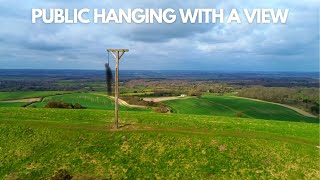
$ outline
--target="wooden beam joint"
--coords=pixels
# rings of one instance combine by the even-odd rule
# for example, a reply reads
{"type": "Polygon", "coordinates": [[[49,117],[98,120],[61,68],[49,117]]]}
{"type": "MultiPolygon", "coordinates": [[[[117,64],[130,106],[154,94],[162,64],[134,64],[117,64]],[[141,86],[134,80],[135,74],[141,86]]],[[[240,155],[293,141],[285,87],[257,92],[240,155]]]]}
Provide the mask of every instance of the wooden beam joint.
{"type": "Polygon", "coordinates": [[[127,49],[107,49],[107,51],[112,53],[112,54],[117,60],[117,56],[119,61],[120,60],[122,56],[123,56],[125,52],[129,52],[129,50],[127,49]],[[119,53],[119,52],[121,52],[120,56],[119,53]]]}

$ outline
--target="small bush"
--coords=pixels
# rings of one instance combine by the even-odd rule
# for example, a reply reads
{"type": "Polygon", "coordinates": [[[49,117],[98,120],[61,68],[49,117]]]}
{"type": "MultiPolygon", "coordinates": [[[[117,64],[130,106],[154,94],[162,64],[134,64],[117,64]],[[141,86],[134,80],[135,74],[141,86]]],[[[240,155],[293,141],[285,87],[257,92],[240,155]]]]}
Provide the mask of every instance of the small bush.
{"type": "Polygon", "coordinates": [[[169,108],[163,105],[161,105],[157,107],[154,109],[155,112],[160,113],[170,113],[171,111],[169,108]]]}
{"type": "Polygon", "coordinates": [[[238,117],[243,117],[243,113],[239,111],[237,111],[235,116],[238,117]]]}
{"type": "Polygon", "coordinates": [[[83,109],[84,107],[79,104],[80,103],[76,103],[73,105],[73,109],[83,109]]]}
{"type": "Polygon", "coordinates": [[[201,98],[202,94],[200,91],[195,90],[191,90],[188,92],[188,96],[196,96],[197,98],[201,98]]]}
{"type": "Polygon", "coordinates": [[[78,103],[74,104],[74,105],[70,103],[68,103],[61,101],[52,101],[48,102],[45,106],[45,108],[58,108],[73,109],[82,109],[85,108],[78,103]]]}
{"type": "Polygon", "coordinates": [[[52,101],[48,102],[45,106],[45,108],[63,108],[70,109],[72,108],[71,104],[63,102],[64,101],[52,101]]]}
{"type": "Polygon", "coordinates": [[[152,95],[152,96],[157,97],[173,96],[178,96],[184,93],[185,92],[182,92],[178,90],[171,90],[167,89],[165,90],[155,90],[153,94],[152,95]]]}

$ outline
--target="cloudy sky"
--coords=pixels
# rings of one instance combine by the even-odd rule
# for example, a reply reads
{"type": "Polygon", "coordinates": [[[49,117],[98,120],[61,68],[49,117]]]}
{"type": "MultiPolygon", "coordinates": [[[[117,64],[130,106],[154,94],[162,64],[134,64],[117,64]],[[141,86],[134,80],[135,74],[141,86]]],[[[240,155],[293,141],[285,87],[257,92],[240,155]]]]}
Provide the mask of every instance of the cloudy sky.
{"type": "Polygon", "coordinates": [[[107,58],[106,48],[127,48],[131,51],[126,54],[121,62],[121,69],[144,70],[202,70],[237,71],[319,71],[319,6],[318,0],[303,1],[299,0],[265,1],[267,2],[242,0],[238,1],[230,0],[225,1],[217,0],[207,1],[203,0],[198,1],[190,0],[179,1],[161,0],[156,1],[144,0],[136,0],[126,1],[122,0],[112,1],[95,0],[81,1],[49,0],[30,0],[26,1],[16,0],[0,0],[0,19],[1,23],[0,34],[0,68],[15,69],[22,68],[31,69],[103,69],[107,58]],[[113,8],[172,8],[176,9],[183,8],[223,8],[226,12],[234,7],[240,10],[244,8],[252,9],[257,8],[288,8],[290,13],[286,24],[195,24],[184,24],[177,22],[173,24],[72,24],[31,24],[31,12],[32,8],[113,8]]]}

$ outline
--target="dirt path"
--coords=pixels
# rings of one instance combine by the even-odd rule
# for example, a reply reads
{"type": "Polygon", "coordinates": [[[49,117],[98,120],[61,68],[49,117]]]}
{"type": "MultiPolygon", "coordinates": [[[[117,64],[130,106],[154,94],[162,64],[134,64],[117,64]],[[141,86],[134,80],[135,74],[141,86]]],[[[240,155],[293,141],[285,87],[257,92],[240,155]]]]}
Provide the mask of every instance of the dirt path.
{"type": "Polygon", "coordinates": [[[302,115],[309,117],[317,118],[318,117],[301,109],[287,105],[273,102],[266,101],[257,99],[242,97],[237,96],[233,96],[233,97],[238,98],[251,100],[261,102],[269,103],[282,106],[285,107],[286,107],[293,110],[302,115]]]}
{"type": "Polygon", "coordinates": [[[183,97],[177,96],[175,97],[162,97],[148,98],[143,98],[144,101],[149,101],[158,102],[171,100],[180,99],[186,99],[191,97],[183,97]]]}
{"type": "MultiPolygon", "coordinates": [[[[147,106],[137,105],[132,105],[123,100],[119,98],[119,103],[120,105],[134,108],[149,108],[147,106]]],[[[93,94],[102,96],[107,97],[108,97],[114,100],[115,98],[112,96],[110,96],[102,94],[96,93],[91,93],[93,94]]]]}
{"type": "Polygon", "coordinates": [[[28,103],[41,101],[41,98],[22,98],[22,99],[8,100],[0,101],[3,102],[24,102],[28,103]]]}

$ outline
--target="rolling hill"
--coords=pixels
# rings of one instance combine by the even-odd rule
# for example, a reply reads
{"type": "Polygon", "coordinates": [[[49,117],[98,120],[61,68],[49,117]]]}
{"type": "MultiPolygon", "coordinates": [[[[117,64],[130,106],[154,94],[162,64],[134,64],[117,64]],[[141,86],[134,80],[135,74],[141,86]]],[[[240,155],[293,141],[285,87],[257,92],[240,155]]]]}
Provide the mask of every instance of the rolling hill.
{"type": "MultiPolygon", "coordinates": [[[[54,96],[45,97],[41,102],[39,102],[32,104],[38,107],[43,107],[50,101],[61,101],[74,104],[77,103],[81,104],[83,107],[91,109],[102,109],[113,110],[114,108],[114,103],[112,99],[108,97],[100,95],[88,93],[75,93],[71,94],[67,94],[54,96]]],[[[148,109],[140,108],[136,108],[124,106],[119,105],[119,110],[132,111],[148,111],[148,109]]]]}
{"type": "Polygon", "coordinates": [[[172,109],[174,113],[183,114],[211,115],[218,116],[227,116],[234,117],[238,116],[250,118],[261,119],[265,119],[289,121],[300,121],[318,123],[319,119],[317,118],[307,117],[298,113],[295,111],[286,107],[266,102],[255,101],[247,99],[243,99],[231,96],[221,96],[207,95],[200,98],[176,99],[178,100],[165,101],[164,103],[172,109]]]}
{"type": "MultiPolygon", "coordinates": [[[[184,114],[207,115],[219,116],[240,117],[257,119],[276,120],[319,123],[319,119],[305,116],[289,108],[276,104],[265,102],[256,101],[248,99],[239,98],[232,96],[224,96],[206,95],[200,98],[186,98],[167,101],[162,102],[166,105],[170,107],[173,113],[184,114]]],[[[0,93],[0,107],[18,107],[29,103],[29,100],[34,101],[40,100],[42,101],[32,103],[32,106],[40,108],[44,107],[49,101],[62,101],[73,104],[78,103],[86,108],[93,109],[99,109],[114,110],[114,103],[112,99],[104,95],[100,94],[70,92],[50,91],[39,92],[13,92],[11,95],[10,92],[4,92],[0,93]],[[40,98],[33,100],[36,97],[40,98]]],[[[150,109],[131,107],[120,104],[120,110],[129,111],[150,111],[150,109]]]]}

